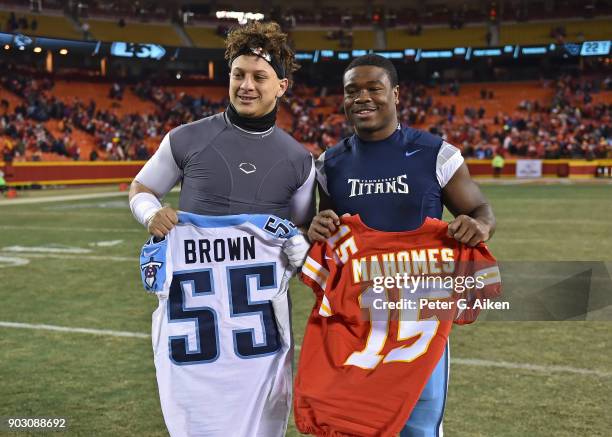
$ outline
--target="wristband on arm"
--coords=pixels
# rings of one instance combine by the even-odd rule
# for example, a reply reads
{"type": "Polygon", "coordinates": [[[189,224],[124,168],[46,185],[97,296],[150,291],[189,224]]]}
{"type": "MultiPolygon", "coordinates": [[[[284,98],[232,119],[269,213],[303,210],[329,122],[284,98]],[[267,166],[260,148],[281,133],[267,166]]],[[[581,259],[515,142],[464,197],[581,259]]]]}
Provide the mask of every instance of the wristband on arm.
{"type": "Polygon", "coordinates": [[[155,213],[162,208],[162,206],[158,198],[150,193],[142,192],[133,196],[129,203],[132,213],[136,220],[146,227],[148,226],[148,223],[155,213]]]}

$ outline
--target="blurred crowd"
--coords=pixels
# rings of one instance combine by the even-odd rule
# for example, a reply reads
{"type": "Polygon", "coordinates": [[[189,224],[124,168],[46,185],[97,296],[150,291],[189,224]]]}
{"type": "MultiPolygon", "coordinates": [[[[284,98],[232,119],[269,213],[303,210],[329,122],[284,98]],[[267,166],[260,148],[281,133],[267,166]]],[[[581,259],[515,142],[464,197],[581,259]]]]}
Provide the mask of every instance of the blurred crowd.
{"type": "Polygon", "coordinates": [[[36,18],[27,19],[29,18],[22,15],[18,16],[15,12],[10,12],[4,24],[3,30],[10,33],[17,33],[21,32],[26,33],[29,31],[36,32],[38,28],[38,22],[36,18]]]}
{"type": "MultiPolygon", "coordinates": [[[[154,103],[155,110],[151,113],[136,112],[120,115],[112,109],[101,109],[95,100],[76,97],[63,98],[53,94],[54,82],[48,78],[36,78],[15,71],[11,74],[1,74],[0,85],[20,98],[18,104],[11,108],[7,100],[0,101],[0,149],[4,162],[19,159],[40,160],[43,153],[52,153],[74,159],[147,160],[151,155],[159,138],[172,128],[223,111],[228,104],[228,100],[212,101],[203,96],[196,96],[145,81],[130,88],[131,92],[141,99],[154,103]],[[84,132],[94,146],[88,156],[81,156],[80,144],[75,139],[74,131],[84,132]]],[[[496,155],[552,159],[559,158],[590,159],[612,157],[612,105],[608,103],[595,103],[592,97],[603,89],[612,91],[612,78],[596,79],[579,79],[566,75],[542,86],[553,87],[553,97],[550,102],[530,100],[521,101],[518,108],[508,108],[509,113],[488,114],[483,105],[464,107],[460,114],[454,103],[444,103],[432,95],[432,86],[419,83],[401,83],[398,118],[403,125],[429,130],[461,148],[465,157],[483,159],[496,155]]],[[[340,139],[353,133],[342,112],[342,95],[330,93],[325,87],[316,89],[297,85],[284,103],[292,116],[291,134],[299,141],[321,151],[336,144],[340,139]]],[[[108,97],[116,101],[122,101],[127,84],[114,83],[109,86],[108,97]]],[[[436,85],[441,95],[461,95],[461,88],[458,82],[436,85]]],[[[481,89],[481,100],[495,99],[493,90],[481,89]]]]}
{"type": "MultiPolygon", "coordinates": [[[[43,153],[53,153],[76,160],[83,159],[95,160],[103,158],[107,160],[147,160],[153,152],[144,140],[160,137],[174,127],[222,111],[228,102],[212,102],[202,96],[195,97],[162,89],[145,82],[134,87],[132,91],[142,99],[152,101],[157,109],[152,113],[130,113],[121,116],[111,109],[99,109],[94,99],[85,100],[81,98],[63,99],[53,94],[54,82],[50,79],[35,79],[22,74],[11,74],[0,77],[0,83],[2,87],[22,98],[21,103],[11,109],[8,100],[0,101],[0,131],[4,144],[0,143],[3,160],[8,162],[19,159],[41,160],[43,153]],[[72,134],[75,129],[89,134],[95,146],[88,156],[81,156],[81,151],[72,134]],[[53,134],[49,128],[48,124],[54,125],[53,134]]],[[[111,84],[109,94],[110,99],[122,100],[125,85],[111,84]]]]}
{"type": "Polygon", "coordinates": [[[564,158],[589,159],[612,157],[612,103],[593,103],[593,94],[598,93],[601,89],[612,90],[612,80],[608,77],[602,80],[577,79],[565,74],[552,83],[554,94],[550,104],[543,104],[536,100],[523,100],[511,115],[499,111],[488,123],[484,120],[486,114],[483,109],[465,108],[462,120],[450,119],[437,123],[429,129],[441,135],[462,148],[463,154],[468,157],[489,158],[497,152],[509,156],[551,159],[564,158]]]}
{"type": "MultiPolygon", "coordinates": [[[[471,158],[490,159],[497,153],[508,156],[552,159],[561,158],[591,159],[612,157],[612,103],[593,103],[593,95],[603,89],[612,91],[612,78],[608,77],[601,80],[576,79],[570,76],[562,76],[552,83],[542,85],[554,87],[554,96],[548,105],[535,100],[526,100],[521,102],[518,108],[509,108],[511,113],[500,112],[489,115],[483,106],[467,107],[459,114],[455,104],[443,104],[432,98],[431,89],[422,84],[412,83],[400,83],[400,104],[398,108],[398,116],[402,125],[419,127],[441,136],[462,149],[463,156],[471,158]]],[[[308,90],[309,96],[305,97],[293,96],[290,101],[290,108],[294,118],[292,133],[298,141],[315,144],[320,150],[324,150],[352,132],[342,113],[342,96],[315,97],[326,92],[319,90],[308,90]],[[322,107],[332,108],[331,114],[321,109],[322,107]]],[[[440,93],[445,96],[450,88],[452,95],[460,95],[460,84],[441,85],[440,93]]],[[[494,99],[493,90],[481,89],[480,96],[482,100],[494,99]]]]}
{"type": "Polygon", "coordinates": [[[52,97],[48,98],[48,91],[53,87],[53,83],[50,79],[36,80],[30,80],[23,76],[15,75],[3,75],[0,80],[3,87],[21,97],[22,101],[12,109],[9,103],[5,98],[0,103],[1,112],[0,119],[0,133],[4,138],[4,146],[1,151],[4,162],[10,162],[17,158],[26,156],[26,151],[31,152],[32,160],[40,160],[41,153],[53,153],[78,159],[80,151],[70,136],[55,137],[44,124],[51,118],[62,118],[65,108],[62,102],[52,97]]]}
{"type": "Polygon", "coordinates": [[[165,132],[176,126],[194,121],[215,114],[224,110],[230,102],[226,98],[219,101],[213,101],[207,98],[202,95],[196,96],[153,85],[150,81],[145,81],[133,87],[132,90],[137,96],[144,100],[151,100],[157,107],[156,114],[163,120],[166,127],[165,132]]]}

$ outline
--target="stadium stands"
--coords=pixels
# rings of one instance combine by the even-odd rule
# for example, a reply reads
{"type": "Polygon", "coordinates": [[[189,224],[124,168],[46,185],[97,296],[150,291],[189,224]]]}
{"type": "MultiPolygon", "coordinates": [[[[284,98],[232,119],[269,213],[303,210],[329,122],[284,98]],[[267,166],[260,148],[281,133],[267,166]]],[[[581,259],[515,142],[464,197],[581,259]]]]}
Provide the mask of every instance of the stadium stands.
{"type": "MultiPolygon", "coordinates": [[[[190,41],[183,39],[169,19],[177,12],[160,6],[144,11],[143,7],[119,2],[115,5],[90,6],[87,19],[72,15],[60,10],[46,10],[42,13],[33,13],[12,6],[0,12],[0,22],[4,31],[13,31],[35,35],[74,39],[84,39],[84,25],[88,32],[88,37],[105,41],[125,41],[141,43],[154,43],[177,46],[188,45],[204,48],[223,48],[223,39],[218,29],[228,29],[235,21],[220,20],[211,15],[198,15],[198,22],[184,26],[184,30],[190,41]],[[15,21],[9,21],[12,11],[15,15],[15,21]],[[141,22],[145,17],[156,22],[141,22]]],[[[409,7],[387,13],[386,18],[394,22],[385,31],[387,49],[394,50],[406,48],[440,48],[466,45],[477,46],[487,46],[486,15],[472,5],[466,5],[464,10],[449,10],[446,6],[438,5],[422,14],[409,7]]],[[[332,49],[375,49],[375,31],[371,19],[362,13],[351,13],[331,6],[324,9],[319,16],[309,16],[307,11],[287,9],[283,18],[292,17],[298,25],[290,30],[296,48],[301,50],[332,49]],[[342,27],[342,20],[349,17],[354,28],[342,27]],[[342,31],[345,37],[337,36],[342,31]]],[[[586,19],[570,14],[568,10],[562,8],[549,14],[546,20],[526,22],[507,21],[501,22],[499,43],[524,45],[556,42],[612,39],[612,19],[605,17],[586,19]]],[[[542,8],[533,8],[530,13],[535,17],[542,17],[542,8]]],[[[505,12],[504,17],[508,20],[517,18],[505,12]]]]}
{"type": "Polygon", "coordinates": [[[195,26],[185,26],[185,31],[196,47],[207,48],[224,48],[224,39],[218,35],[216,28],[211,27],[195,26]]]}
{"type": "MultiPolygon", "coordinates": [[[[555,158],[564,157],[605,157],[612,153],[612,145],[608,142],[612,135],[612,78],[575,80],[569,76],[561,76],[557,81],[542,82],[487,83],[444,86],[433,89],[414,83],[402,83],[399,112],[402,123],[436,132],[463,149],[465,156],[485,158],[501,147],[508,155],[555,158]]],[[[227,89],[223,87],[168,86],[163,88],[144,82],[130,89],[118,84],[122,99],[110,98],[110,84],[44,80],[4,79],[0,100],[6,100],[0,119],[0,149],[15,149],[14,159],[50,159],[62,155],[74,159],[91,159],[95,150],[96,159],[142,159],[155,150],[163,134],[173,127],[223,110],[227,104],[227,89]]],[[[319,96],[322,90],[300,86],[296,89],[279,114],[279,124],[316,154],[351,132],[341,111],[342,95],[319,96]]]]}
{"type": "Polygon", "coordinates": [[[387,49],[394,50],[400,50],[406,48],[442,48],[453,47],[462,45],[471,46],[486,46],[486,34],[487,30],[483,25],[471,27],[465,27],[461,29],[451,29],[447,27],[424,27],[420,35],[411,35],[404,29],[399,29],[387,30],[386,35],[387,49]]]}
{"type": "Polygon", "coordinates": [[[573,41],[578,42],[586,40],[599,40],[612,38],[612,19],[595,19],[592,20],[550,21],[535,23],[525,23],[503,24],[500,33],[500,44],[520,44],[524,45],[545,43],[560,42],[558,38],[555,38],[552,34],[553,30],[562,28],[566,36],[562,39],[566,41],[573,41]]]}
{"type": "Polygon", "coordinates": [[[152,43],[176,46],[181,46],[183,43],[180,37],[176,32],[171,24],[167,23],[142,23],[126,21],[124,26],[120,26],[118,20],[88,19],[83,21],[90,25],[90,32],[94,38],[104,41],[124,41],[140,43],[152,43]]]}
{"type": "Polygon", "coordinates": [[[37,160],[54,158],[48,152],[56,152],[55,158],[66,157],[85,160],[102,159],[118,160],[133,159],[146,159],[158,145],[162,135],[176,126],[222,111],[227,104],[227,89],[222,87],[192,87],[170,86],[162,89],[147,82],[138,83],[132,90],[123,85],[43,79],[32,79],[26,71],[15,71],[2,78],[0,101],[4,100],[0,117],[0,147],[6,160],[37,160]]]}
{"type": "MultiPolygon", "coordinates": [[[[558,80],[551,82],[482,83],[458,86],[455,93],[448,94],[449,87],[443,86],[435,91],[414,83],[401,84],[399,114],[401,123],[432,131],[444,137],[462,149],[465,156],[480,158],[490,157],[496,149],[510,156],[522,156],[554,158],[604,158],[612,154],[610,139],[612,135],[612,79],[607,78],[603,81],[588,79],[577,80],[567,76],[561,76],[558,80]],[[599,91],[602,86],[606,91],[599,91]]],[[[336,143],[338,139],[350,133],[350,129],[340,111],[341,96],[328,96],[324,99],[315,97],[317,93],[311,91],[307,97],[294,96],[290,104],[294,119],[292,134],[316,154],[336,143]]]]}
{"type": "MultiPolygon", "coordinates": [[[[64,79],[40,80],[40,62],[34,75],[4,73],[0,90],[0,150],[9,148],[15,159],[136,159],[152,152],[165,132],[175,126],[224,109],[227,102],[227,89],[223,87],[195,87],[159,86],[145,81],[132,88],[126,83],[92,82],[70,82],[64,79]]],[[[609,77],[577,81],[563,75],[557,82],[529,82],[478,84],[445,84],[430,88],[415,84],[403,84],[400,110],[401,122],[438,132],[463,148],[466,155],[483,157],[495,148],[506,146],[507,137],[516,148],[504,147],[511,154],[557,157],[570,155],[585,157],[610,151],[610,115],[612,100],[609,77]],[[608,142],[602,150],[599,143],[602,138],[608,142]]],[[[443,3],[431,4],[423,14],[408,6],[396,10],[375,8],[367,14],[361,10],[347,11],[340,3],[325,5],[317,14],[297,3],[294,9],[279,9],[280,16],[292,16],[296,25],[288,32],[297,50],[330,50],[371,49],[385,41],[387,49],[422,48],[428,49],[462,46],[485,46],[490,36],[487,31],[488,12],[474,2],[453,9],[443,3]],[[391,23],[387,30],[372,25],[370,14],[379,14],[378,21],[391,23]]],[[[60,3],[53,3],[55,10],[44,9],[44,13],[30,13],[14,1],[0,15],[3,30],[55,37],[81,39],[86,34],[93,39],[221,49],[224,45],[223,32],[236,21],[215,19],[212,10],[200,13],[182,28],[174,21],[182,16],[171,6],[126,2],[85,2],[87,13],[75,11],[81,7],[61,9],[60,3]]],[[[585,19],[580,17],[584,8],[567,8],[565,3],[556,11],[547,11],[542,2],[512,15],[507,8],[501,14],[506,21],[502,22],[499,43],[526,45],[557,42],[612,39],[612,19],[605,17],[585,19]],[[535,18],[551,18],[537,22],[525,20],[535,18]]],[[[342,97],[329,89],[298,87],[281,111],[278,122],[312,150],[319,152],[350,132],[341,111],[342,97]]],[[[589,71],[596,58],[581,58],[581,71],[589,71]]],[[[78,67],[57,61],[59,66],[79,75],[78,67]]],[[[174,65],[169,71],[190,75],[174,65]]],[[[113,59],[109,58],[107,68],[113,76],[113,59]]],[[[330,61],[327,68],[331,71],[340,65],[330,61]]],[[[166,81],[168,74],[160,74],[159,79],[166,81]]]]}
{"type": "MultiPolygon", "coordinates": [[[[597,19],[595,20],[547,21],[535,23],[502,23],[500,33],[500,44],[518,44],[523,45],[549,43],[565,41],[603,40],[612,38],[612,19],[597,19]],[[555,29],[562,29],[566,36],[561,39],[552,35],[555,29]]],[[[476,46],[487,46],[487,28],[483,25],[470,25],[459,29],[451,29],[447,27],[423,27],[420,35],[410,35],[406,29],[391,29],[386,31],[387,49],[396,50],[406,48],[437,48],[454,47],[459,45],[476,46]]]]}
{"type": "Polygon", "coordinates": [[[52,15],[50,11],[44,14],[36,14],[18,10],[12,11],[3,9],[0,13],[0,20],[2,31],[11,32],[20,32],[36,36],[44,36],[71,39],[82,39],[82,34],[69,19],[60,12],[52,15]],[[17,20],[21,19],[25,19],[26,26],[21,25],[15,28],[9,24],[9,19],[13,11],[17,20]],[[31,25],[35,22],[34,26],[31,25]]]}
{"type": "Polygon", "coordinates": [[[296,48],[302,50],[330,49],[334,50],[349,49],[371,49],[375,47],[375,39],[373,30],[360,29],[356,29],[349,31],[343,31],[344,37],[338,36],[339,30],[315,30],[311,28],[306,30],[300,29],[293,29],[289,34],[296,48]],[[349,41],[343,45],[343,40],[349,41]]]}

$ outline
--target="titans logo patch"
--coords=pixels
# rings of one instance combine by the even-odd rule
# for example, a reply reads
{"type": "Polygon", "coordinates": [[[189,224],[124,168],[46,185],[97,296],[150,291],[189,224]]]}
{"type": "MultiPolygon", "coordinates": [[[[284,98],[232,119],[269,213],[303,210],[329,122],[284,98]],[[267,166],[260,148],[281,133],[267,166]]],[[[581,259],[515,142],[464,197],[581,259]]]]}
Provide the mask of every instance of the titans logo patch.
{"type": "Polygon", "coordinates": [[[144,273],[144,281],[147,286],[152,289],[154,285],[158,270],[160,269],[163,264],[162,262],[154,261],[152,257],[148,262],[140,265],[141,269],[144,273]]]}

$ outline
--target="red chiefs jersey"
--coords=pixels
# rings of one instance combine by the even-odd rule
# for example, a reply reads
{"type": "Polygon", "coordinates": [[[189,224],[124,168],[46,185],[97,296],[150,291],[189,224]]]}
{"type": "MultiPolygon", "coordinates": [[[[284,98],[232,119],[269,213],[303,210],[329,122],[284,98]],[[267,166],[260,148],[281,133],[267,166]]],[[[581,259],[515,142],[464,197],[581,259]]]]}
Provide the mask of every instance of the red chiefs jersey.
{"type": "Polygon", "coordinates": [[[442,355],[453,323],[471,323],[478,316],[479,306],[473,303],[498,296],[501,289],[499,271],[495,260],[483,243],[472,249],[447,236],[447,222],[429,218],[417,230],[401,232],[382,232],[367,227],[357,215],[343,219],[338,231],[324,243],[315,243],[302,269],[301,279],[314,290],[317,299],[306,328],[295,385],[294,409],[296,425],[301,432],[321,436],[392,436],[398,434],[407,420],[431,374],[442,355]]]}

